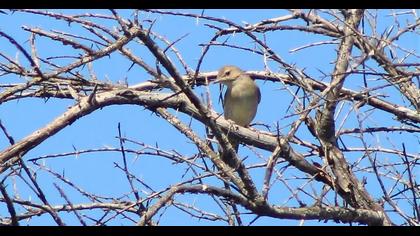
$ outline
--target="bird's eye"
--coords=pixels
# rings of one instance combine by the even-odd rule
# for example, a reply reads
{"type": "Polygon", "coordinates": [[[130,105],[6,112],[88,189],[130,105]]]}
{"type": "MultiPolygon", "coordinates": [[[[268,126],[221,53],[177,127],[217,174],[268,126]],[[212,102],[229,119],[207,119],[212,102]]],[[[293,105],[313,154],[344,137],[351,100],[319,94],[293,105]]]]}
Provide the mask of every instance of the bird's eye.
{"type": "Polygon", "coordinates": [[[229,76],[230,75],[230,71],[226,71],[225,74],[225,76],[229,76]]]}

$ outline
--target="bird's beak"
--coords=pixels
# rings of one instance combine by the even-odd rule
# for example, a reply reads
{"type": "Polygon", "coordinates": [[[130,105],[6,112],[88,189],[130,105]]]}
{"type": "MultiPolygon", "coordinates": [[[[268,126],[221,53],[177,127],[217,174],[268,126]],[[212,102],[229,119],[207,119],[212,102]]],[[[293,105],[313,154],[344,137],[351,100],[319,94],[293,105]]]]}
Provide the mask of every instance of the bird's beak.
{"type": "Polygon", "coordinates": [[[219,78],[215,78],[217,79],[212,82],[214,83],[223,83],[223,82],[227,80],[222,78],[221,78],[217,77],[219,78]]]}
{"type": "Polygon", "coordinates": [[[222,81],[218,78],[215,80],[213,80],[213,83],[220,83],[222,81]]]}

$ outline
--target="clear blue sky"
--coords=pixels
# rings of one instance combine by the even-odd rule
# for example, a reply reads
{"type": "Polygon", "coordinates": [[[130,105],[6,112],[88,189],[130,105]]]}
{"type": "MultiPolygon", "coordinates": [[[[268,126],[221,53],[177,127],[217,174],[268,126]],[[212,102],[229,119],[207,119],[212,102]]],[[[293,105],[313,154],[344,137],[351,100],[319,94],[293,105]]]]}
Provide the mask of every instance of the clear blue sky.
{"type": "MultiPolygon", "coordinates": [[[[107,107],[82,118],[59,132],[25,155],[25,160],[48,154],[106,147],[119,147],[117,124],[121,123],[122,130],[125,137],[152,145],[158,143],[160,148],[167,150],[176,150],[186,156],[197,153],[197,148],[163,119],[157,117],[149,111],[137,106],[124,105],[107,107]]],[[[100,152],[45,160],[45,165],[64,175],[86,191],[110,197],[119,196],[131,190],[123,173],[115,167],[114,162],[122,164],[121,154],[117,152],[100,152]]],[[[266,34],[267,44],[288,63],[295,64],[317,80],[332,72],[336,55],[337,44],[328,44],[291,53],[291,50],[308,44],[332,39],[326,37],[295,31],[279,31],[266,34]]],[[[47,101],[39,99],[22,99],[0,104],[0,119],[17,142],[50,122],[75,102],[69,100],[51,99],[47,101]]],[[[194,70],[203,48],[198,45],[208,43],[215,31],[205,26],[205,20],[141,13],[140,19],[156,19],[153,30],[172,41],[189,34],[175,45],[187,63],[194,70]]],[[[185,168],[175,165],[169,161],[160,157],[146,155],[139,157],[129,155],[130,170],[157,191],[169,185],[177,183],[185,173],[185,168]]],[[[262,94],[262,100],[254,122],[262,122],[274,128],[276,121],[280,123],[282,134],[289,130],[289,125],[296,117],[284,118],[292,97],[280,83],[258,81],[262,94]]],[[[20,26],[39,27],[48,30],[63,31],[85,36],[88,32],[75,24],[70,25],[49,18],[16,12],[12,14],[0,14],[0,30],[12,36],[29,51],[29,33],[23,30],[20,26]]],[[[94,63],[94,70],[98,79],[115,82],[127,80],[130,86],[152,78],[137,66],[129,70],[131,63],[117,52],[94,63]]],[[[206,57],[201,68],[201,72],[214,71],[226,64],[234,64],[245,70],[264,70],[263,58],[259,55],[223,47],[212,47],[206,57]]],[[[225,17],[241,25],[247,23],[252,24],[261,20],[288,14],[286,10],[206,10],[204,14],[219,17],[225,17]]],[[[419,154],[418,134],[407,135],[395,133],[387,136],[379,135],[370,136],[368,145],[392,148],[394,144],[400,149],[403,141],[409,153],[419,154]]],[[[65,203],[52,184],[57,182],[66,190],[73,203],[87,203],[87,199],[44,172],[40,172],[38,178],[50,202],[57,204],[65,203]]],[[[163,225],[211,225],[219,223],[208,221],[197,221],[174,207],[168,209],[159,222],[163,225]]],[[[76,54],[71,47],[37,37],[37,52],[42,57],[76,54]]],[[[175,200],[204,207],[208,212],[218,208],[208,196],[190,195],[178,195],[175,200]]],[[[17,192],[21,199],[36,199],[33,193],[19,178],[11,178],[7,182],[9,192],[13,193],[13,186],[16,182],[17,192]]],[[[376,111],[366,119],[366,126],[399,125],[382,112],[376,111]]],[[[288,201],[289,191],[282,196],[284,189],[280,183],[270,196],[271,202],[284,206],[297,206],[296,201],[288,201]]],[[[18,59],[23,64],[27,64],[24,57],[11,45],[4,38],[0,38],[1,52],[18,59]]],[[[300,221],[277,220],[264,217],[255,221],[255,225],[297,225],[300,221]]],[[[398,41],[399,45],[418,51],[420,47],[420,38],[413,37],[403,37],[398,41]]],[[[393,23],[393,18],[385,12],[378,16],[378,35],[393,23]]],[[[230,36],[229,42],[246,47],[253,47],[253,41],[241,34],[230,36]]],[[[263,159],[245,147],[241,147],[241,156],[248,156],[247,164],[263,163],[263,159]]],[[[345,87],[359,90],[363,83],[362,76],[350,76],[346,82],[345,87]]],[[[30,225],[55,225],[49,214],[31,219],[30,225]]],[[[301,173],[289,169],[285,175],[291,185],[296,186],[303,184],[306,180],[293,180],[293,176],[306,177],[301,173]]],[[[221,105],[218,101],[219,86],[211,85],[212,102],[218,112],[222,111],[221,105]]],[[[155,59],[143,48],[136,46],[132,50],[153,65],[155,59]]],[[[403,105],[407,105],[392,87],[386,90],[392,102],[403,105]]],[[[354,111],[344,124],[344,128],[358,128],[354,111]]],[[[257,185],[261,188],[264,173],[261,169],[257,171],[251,171],[257,185]]],[[[379,192],[377,184],[373,178],[366,187],[375,198],[379,192]]],[[[1,83],[10,82],[23,82],[24,78],[3,75],[1,83]]],[[[301,128],[297,135],[303,140],[314,141],[305,128],[301,128]]],[[[351,147],[360,147],[360,142],[355,138],[345,137],[346,144],[351,147]]],[[[68,224],[77,223],[77,219],[71,214],[61,214],[68,224]]],[[[205,127],[193,120],[193,128],[203,136],[205,127]]],[[[8,142],[4,135],[0,132],[0,150],[8,147],[8,142]]],[[[274,72],[285,73],[276,63],[269,62],[270,69],[274,72]]],[[[353,161],[360,157],[360,153],[346,153],[346,157],[353,161]]],[[[8,215],[5,205],[0,204],[0,217],[8,215]]],[[[55,63],[63,65],[73,59],[57,59],[55,63]]],[[[64,13],[87,12],[83,10],[58,10],[64,13]]],[[[270,156],[268,152],[256,150],[264,159],[270,156]]],[[[338,115],[337,125],[341,123],[346,113],[338,115]]],[[[92,10],[88,12],[111,14],[105,10],[92,10]]],[[[118,10],[125,16],[130,17],[131,11],[118,10]]],[[[126,148],[139,149],[139,145],[127,144],[126,148]]],[[[369,85],[381,85],[384,81],[371,81],[369,85]]],[[[116,220],[113,224],[130,224],[124,220],[116,220]]],[[[376,158],[390,158],[389,154],[382,153],[376,158]]],[[[304,225],[321,224],[316,221],[306,221],[304,225]]],[[[186,12],[201,13],[201,10],[185,10],[186,12]]],[[[81,68],[81,73],[88,75],[87,68],[81,68]]],[[[189,122],[188,117],[178,114],[184,121],[189,122]]],[[[177,62],[174,54],[168,53],[172,60],[177,62]]],[[[203,93],[203,88],[197,88],[197,94],[203,93]]],[[[245,222],[252,220],[254,216],[247,216],[245,222]]],[[[348,109],[352,104],[346,103],[344,108],[348,109]]],[[[103,20],[104,24],[110,25],[110,21],[103,20]]],[[[318,157],[312,159],[322,164],[318,157]]],[[[178,62],[178,70],[184,73],[178,62]]],[[[376,63],[368,64],[377,68],[376,63]]],[[[365,176],[364,171],[359,177],[365,176]]],[[[44,71],[50,69],[44,66],[44,71]]],[[[329,82],[328,76],[324,81],[329,82]]],[[[361,110],[367,111],[366,107],[361,110]]]]}

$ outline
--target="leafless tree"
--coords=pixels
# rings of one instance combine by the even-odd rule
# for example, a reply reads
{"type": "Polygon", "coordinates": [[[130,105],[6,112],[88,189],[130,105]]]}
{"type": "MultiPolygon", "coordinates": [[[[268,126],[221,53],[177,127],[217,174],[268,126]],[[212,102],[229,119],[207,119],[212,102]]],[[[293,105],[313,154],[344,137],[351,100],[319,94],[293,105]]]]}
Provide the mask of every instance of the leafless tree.
{"type": "MultiPolygon", "coordinates": [[[[103,225],[114,224],[157,225],[169,215],[168,209],[175,209],[193,219],[189,224],[204,222],[232,225],[266,224],[267,219],[296,220],[298,225],[313,220],[346,224],[383,225],[420,225],[419,150],[420,112],[419,67],[419,48],[408,48],[403,39],[417,39],[418,47],[420,20],[415,10],[352,10],[289,10],[284,14],[254,23],[238,23],[226,17],[215,17],[207,11],[198,14],[194,11],[132,10],[129,16],[113,9],[103,14],[87,12],[82,15],[64,11],[22,10],[3,11],[3,17],[40,16],[52,22],[63,22],[84,31],[85,35],[29,26],[20,26],[30,35],[25,45],[5,30],[0,29],[1,43],[14,48],[15,55],[0,48],[0,77],[13,77],[15,82],[0,81],[0,107],[17,100],[43,99],[50,103],[69,99],[74,103],[46,125],[17,140],[8,122],[0,120],[2,149],[0,153],[0,224],[5,225],[30,224],[37,217],[47,215],[57,224],[103,225]],[[215,79],[217,71],[204,72],[200,69],[213,48],[223,48],[259,57],[266,67],[262,71],[246,71],[254,80],[267,81],[272,88],[281,88],[290,103],[288,111],[276,110],[276,101],[265,101],[273,104],[271,109],[281,115],[282,124],[258,124],[251,127],[239,127],[218,113],[210,101],[209,82],[215,79]],[[135,105],[153,114],[149,119],[163,119],[195,146],[195,155],[185,154],[176,147],[169,149],[126,136],[118,123],[118,145],[34,156],[27,153],[76,122],[111,105],[135,105]],[[47,161],[54,160],[58,162],[76,156],[88,156],[97,153],[113,153],[118,160],[110,163],[121,175],[112,185],[128,184],[127,193],[111,197],[84,189],[83,183],[76,183],[47,161]],[[275,49],[280,40],[276,39],[276,34],[299,32],[309,37],[322,36],[323,40],[292,49],[291,54],[332,44],[333,69],[316,74],[296,63],[283,59],[275,49]],[[197,26],[215,33],[199,45],[191,45],[191,50],[201,50],[201,55],[193,66],[176,46],[184,37],[173,40],[159,30],[160,18],[189,20],[200,22],[197,26]],[[137,68],[147,73],[140,83],[133,85],[100,78],[95,72],[95,62],[105,58],[115,58],[116,54],[122,55],[132,68],[137,68]],[[155,187],[152,180],[145,181],[133,168],[139,163],[131,161],[147,156],[171,163],[176,170],[185,173],[164,186],[155,187]],[[56,47],[56,57],[43,57],[36,44],[42,38],[56,47]],[[237,137],[251,154],[245,157],[235,152],[226,136],[237,137]],[[220,160],[220,152],[230,154],[234,168],[220,160]],[[35,195],[29,199],[20,197],[19,190],[25,187],[35,195]],[[205,199],[214,206],[199,204],[191,199],[205,199]],[[379,114],[388,124],[374,121],[371,117],[379,114]],[[383,18],[392,19],[385,29],[380,29],[383,18]],[[54,188],[45,183],[40,176],[52,179],[54,188]],[[242,45],[238,39],[251,40],[251,47],[242,45]],[[61,195],[60,202],[49,195],[54,191],[61,195]],[[71,49],[72,53],[64,56],[59,48],[71,49]]],[[[156,165],[156,179],[165,175],[156,165]]],[[[313,70],[323,58],[314,57],[313,70]]],[[[80,166],[87,159],[79,159],[80,166]]]]}

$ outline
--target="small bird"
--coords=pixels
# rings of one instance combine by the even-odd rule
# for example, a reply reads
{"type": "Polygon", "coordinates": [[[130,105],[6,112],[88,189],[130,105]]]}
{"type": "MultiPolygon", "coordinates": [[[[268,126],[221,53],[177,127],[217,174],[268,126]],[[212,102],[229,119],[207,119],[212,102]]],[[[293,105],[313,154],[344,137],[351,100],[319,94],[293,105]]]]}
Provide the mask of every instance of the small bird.
{"type": "MultiPolygon", "coordinates": [[[[220,83],[227,86],[227,90],[224,96],[224,102],[223,106],[225,119],[233,120],[238,125],[245,127],[249,125],[256,115],[257,109],[261,99],[260,89],[259,88],[250,76],[246,75],[239,67],[228,65],[221,68],[218,72],[217,79],[213,82],[220,83]]],[[[236,152],[238,151],[239,142],[232,138],[228,138],[236,152]]]]}

